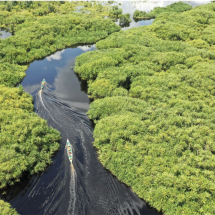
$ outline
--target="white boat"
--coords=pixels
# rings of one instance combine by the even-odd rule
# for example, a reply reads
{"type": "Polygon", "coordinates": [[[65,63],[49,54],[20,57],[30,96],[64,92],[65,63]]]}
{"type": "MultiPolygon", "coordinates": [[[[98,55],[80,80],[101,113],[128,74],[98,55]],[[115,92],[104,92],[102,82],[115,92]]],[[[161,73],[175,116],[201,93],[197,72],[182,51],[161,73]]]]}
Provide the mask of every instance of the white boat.
{"type": "Polygon", "coordinates": [[[68,139],[67,140],[67,147],[66,145],[67,149],[67,152],[69,159],[72,165],[73,156],[72,147],[72,146],[68,139]]]}

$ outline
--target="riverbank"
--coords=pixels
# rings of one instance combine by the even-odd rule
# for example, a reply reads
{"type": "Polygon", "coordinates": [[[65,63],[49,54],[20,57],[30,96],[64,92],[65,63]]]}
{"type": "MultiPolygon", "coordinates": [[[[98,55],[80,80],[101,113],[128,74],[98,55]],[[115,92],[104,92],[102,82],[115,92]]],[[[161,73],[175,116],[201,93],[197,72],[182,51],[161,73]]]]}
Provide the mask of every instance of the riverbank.
{"type": "MultiPolygon", "coordinates": [[[[27,70],[23,68],[25,67],[19,67],[18,64],[14,64],[13,67],[14,65],[13,69],[8,67],[12,66],[8,63],[7,65],[6,61],[9,61],[12,59],[11,63],[12,62],[19,62],[19,64],[24,64],[22,63],[20,62],[25,58],[22,58],[22,55],[25,55],[27,52],[27,56],[26,58],[28,64],[29,59],[33,58],[32,59],[34,60],[40,58],[41,55],[44,56],[44,57],[53,53],[52,50],[49,50],[50,45],[52,45],[53,50],[62,49],[62,47],[65,47],[63,42],[60,40],[63,39],[59,37],[59,42],[58,44],[56,40],[53,41],[53,37],[52,37],[56,32],[49,32],[49,30],[43,28],[46,27],[44,24],[45,21],[49,21],[49,19],[45,19],[45,18],[38,14],[38,18],[36,24],[36,26],[44,33],[40,35],[41,34],[36,35],[39,37],[32,37],[34,40],[37,41],[41,50],[35,50],[35,49],[34,45],[33,47],[31,47],[31,41],[28,40],[27,43],[26,43],[22,46],[22,44],[18,44],[18,46],[22,47],[23,48],[22,51],[24,52],[18,54],[13,52],[15,49],[13,46],[13,51],[9,54],[7,55],[7,51],[5,52],[3,52],[5,58],[6,54],[7,56],[6,60],[4,63],[5,63],[4,70],[7,71],[11,71],[11,73],[8,73],[9,81],[10,82],[7,82],[7,78],[5,73],[3,74],[4,76],[3,80],[5,85],[12,86],[14,86],[17,81],[22,79],[20,77],[22,76],[22,78],[24,77],[25,73],[21,73],[21,72],[27,70]],[[43,38],[44,34],[46,35],[47,33],[48,37],[51,37],[51,40],[47,39],[48,38],[43,38]],[[14,71],[18,71],[14,74],[16,74],[13,79],[9,77],[12,77],[14,71]],[[43,42],[40,45],[40,40],[42,37],[43,42]],[[24,49],[27,44],[27,48],[26,51],[27,51],[26,53],[24,49]],[[41,49],[44,47],[47,48],[45,51],[41,49]],[[44,18],[43,21],[44,22],[38,20],[44,18]],[[42,52],[46,52],[47,55],[46,55],[42,52]],[[45,41],[48,43],[43,43],[45,41]],[[32,49],[30,48],[33,48],[33,51],[32,49]],[[28,53],[29,51],[30,53],[30,54],[28,53]],[[20,74],[18,73],[19,71],[20,73],[20,74]]],[[[126,82],[123,84],[123,88],[125,88],[127,91],[123,90],[125,89],[118,89],[113,93],[116,95],[120,94],[118,93],[123,93],[120,95],[127,95],[127,92],[129,91],[130,85],[130,81],[129,79],[125,81],[124,81],[124,77],[122,77],[122,81],[126,82]]],[[[64,29],[60,27],[57,27],[57,34],[58,33],[62,31],[62,34],[60,33],[62,37],[68,37],[66,36],[68,32],[67,29],[64,29]],[[66,35],[65,33],[66,31],[66,35]]],[[[45,15],[54,16],[52,12],[50,13],[49,9],[46,10],[49,11],[42,14],[45,15]]],[[[22,23],[24,24],[19,26],[23,26],[23,30],[24,32],[24,27],[28,28],[28,24],[24,22],[22,23]]],[[[64,6],[65,9],[68,8],[67,12],[68,11],[70,10],[70,6],[66,4],[66,6],[64,6]]],[[[71,41],[69,38],[66,38],[66,41],[69,45],[71,41]]],[[[97,5],[93,10],[101,9],[101,8],[98,3],[98,7],[97,9],[97,5]]],[[[75,30],[83,30],[81,27],[83,26],[77,26],[79,27],[75,30]]],[[[17,30],[21,30],[21,28],[17,25],[16,32],[17,30]]],[[[36,28],[34,30],[32,27],[32,36],[36,28]]],[[[28,37],[27,36],[29,35],[21,34],[20,35],[28,37]]],[[[31,11],[29,12],[33,12],[34,8],[29,10],[31,11]]],[[[95,30],[97,31],[96,27],[94,26],[93,30],[95,30]]],[[[16,42],[12,40],[10,41],[15,42],[16,46],[17,45],[16,42]]],[[[123,56],[122,60],[125,56],[126,59],[126,55],[123,55],[123,56]]],[[[105,34],[103,35],[108,35],[108,32],[107,34],[103,32],[105,34]]],[[[6,104],[3,108],[7,107],[6,104]]],[[[77,11],[77,13],[80,13],[80,11],[77,11]]],[[[125,111],[130,111],[130,109],[129,109],[125,111]]],[[[23,41],[26,42],[24,40],[20,40],[23,42],[23,41]]],[[[76,31],[77,35],[79,34],[76,31]]],[[[46,6],[48,7],[48,3],[46,6]]],[[[49,28],[51,25],[47,27],[49,28]]],[[[37,45],[36,43],[36,45],[34,44],[36,47],[37,45]]],[[[123,63],[123,60],[122,62],[119,63],[123,63]]],[[[30,23],[33,24],[33,23],[34,22],[30,23]]],[[[16,38],[19,39],[19,37],[16,38]]],[[[20,90],[19,93],[21,93],[20,90]]],[[[3,103],[7,104],[6,103],[6,102],[3,103]]],[[[138,103],[137,103],[138,105],[140,104],[138,103]]],[[[27,104],[26,104],[27,106],[29,105],[27,104]]],[[[38,6],[41,7],[43,6],[38,6]]],[[[82,19],[81,22],[83,21],[82,19]]],[[[26,62],[23,63],[25,64],[26,62]]]]}
{"type": "MultiPolygon", "coordinates": [[[[60,133],[48,126],[46,121],[38,117],[33,111],[33,101],[31,96],[27,93],[25,93],[22,87],[14,88],[25,76],[26,65],[34,60],[39,59],[53,53],[57,50],[76,44],[83,43],[94,43],[102,38],[104,38],[115,31],[119,31],[121,28],[109,20],[101,18],[108,12],[104,12],[108,9],[96,3],[92,6],[87,3],[85,7],[92,11],[97,11],[98,8],[97,16],[83,12],[83,13],[76,12],[79,2],[72,3],[68,2],[2,2],[0,5],[1,16],[0,17],[0,27],[6,28],[16,34],[12,36],[4,39],[0,39],[0,83],[1,87],[0,98],[0,106],[1,112],[0,117],[1,121],[0,125],[1,131],[1,152],[0,157],[1,161],[0,170],[1,174],[0,179],[0,189],[18,182],[24,171],[28,171],[32,174],[37,173],[44,170],[46,166],[52,162],[51,157],[59,148],[60,133]]],[[[1,200],[1,204],[7,206],[1,200]]]]}

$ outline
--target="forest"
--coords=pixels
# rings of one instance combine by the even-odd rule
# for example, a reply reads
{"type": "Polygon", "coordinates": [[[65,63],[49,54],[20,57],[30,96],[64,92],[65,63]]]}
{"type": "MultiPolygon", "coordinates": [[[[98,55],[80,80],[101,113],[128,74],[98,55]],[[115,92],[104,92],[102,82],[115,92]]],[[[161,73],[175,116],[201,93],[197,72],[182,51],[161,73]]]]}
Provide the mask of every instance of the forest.
{"type": "MultiPolygon", "coordinates": [[[[93,43],[108,36],[108,35],[122,29],[109,19],[103,19],[103,17],[109,14],[108,10],[109,6],[102,6],[101,4],[85,2],[56,2],[14,1],[2,2],[0,4],[0,28],[9,30],[13,35],[5,39],[0,39],[0,124],[0,188],[2,189],[12,185],[20,181],[24,173],[28,172],[32,174],[42,171],[52,162],[52,157],[59,148],[60,133],[54,129],[48,126],[47,122],[36,115],[33,109],[33,100],[31,96],[23,90],[22,86],[16,87],[22,80],[25,76],[25,72],[32,61],[48,56],[58,50],[80,43],[93,43]]],[[[0,199],[0,206],[1,214],[18,214],[8,203],[6,203],[0,199]]]]}
{"type": "Polygon", "coordinates": [[[15,209],[12,208],[10,204],[5,202],[1,200],[0,201],[0,210],[2,215],[18,215],[18,214],[15,209]]]}
{"type": "Polygon", "coordinates": [[[178,2],[171,4],[166,7],[156,7],[148,13],[144,11],[135,10],[134,15],[133,13],[133,18],[136,19],[152,19],[156,17],[157,16],[162,13],[175,12],[182,12],[193,9],[192,8],[192,6],[183,2],[178,2]]]}
{"type": "Polygon", "coordinates": [[[97,150],[99,158],[104,167],[111,171],[119,180],[131,187],[134,192],[152,206],[166,215],[197,214],[215,214],[215,173],[214,169],[215,163],[215,105],[214,97],[215,93],[215,3],[206,4],[191,9],[189,5],[183,7],[184,12],[178,11],[170,12],[171,5],[161,13],[157,14],[154,22],[149,26],[144,26],[114,33],[105,39],[96,43],[97,50],[85,53],[76,58],[75,72],[83,79],[89,83],[88,94],[93,101],[88,112],[89,117],[96,123],[94,133],[94,145],[97,150]]]}

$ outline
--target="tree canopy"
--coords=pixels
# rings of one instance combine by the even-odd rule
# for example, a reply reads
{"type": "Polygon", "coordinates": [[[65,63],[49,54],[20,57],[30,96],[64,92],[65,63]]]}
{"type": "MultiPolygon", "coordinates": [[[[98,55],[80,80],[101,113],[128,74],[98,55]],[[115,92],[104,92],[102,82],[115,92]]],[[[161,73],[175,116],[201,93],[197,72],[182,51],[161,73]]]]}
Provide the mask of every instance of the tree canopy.
{"type": "Polygon", "coordinates": [[[157,17],[159,14],[164,13],[168,13],[175,12],[180,13],[189,10],[193,9],[191,8],[193,7],[183,2],[180,1],[169,5],[166,7],[156,7],[148,13],[144,11],[135,10],[134,15],[133,13],[133,18],[136,19],[151,19],[157,17]]]}
{"type": "Polygon", "coordinates": [[[16,210],[12,208],[10,204],[5,202],[2,200],[0,200],[0,210],[2,215],[19,215],[16,211],[16,210]]]}
{"type": "MultiPolygon", "coordinates": [[[[23,90],[22,86],[14,87],[20,83],[25,76],[25,72],[29,63],[33,61],[47,56],[63,48],[82,43],[94,43],[114,32],[120,30],[120,26],[118,26],[109,19],[103,19],[104,15],[108,15],[108,7],[96,3],[80,2],[37,2],[31,1],[19,2],[16,1],[12,2],[0,2],[0,28],[7,28],[10,32],[15,33],[10,37],[3,39],[0,38],[0,189],[19,181],[24,172],[28,171],[32,174],[42,171],[52,162],[51,157],[59,148],[60,133],[54,129],[48,126],[46,121],[38,117],[33,111],[33,101],[31,96],[23,90]]],[[[0,200],[0,209],[3,214],[18,214],[6,203],[0,200]]]]}
{"type": "MultiPolygon", "coordinates": [[[[215,110],[214,100],[215,92],[215,54],[214,43],[215,3],[199,6],[185,12],[167,12],[156,15],[155,21],[149,26],[144,26],[114,33],[96,44],[97,50],[83,54],[76,58],[75,70],[83,79],[87,80],[89,85],[88,92],[90,97],[94,100],[90,105],[89,116],[96,124],[94,132],[94,144],[98,151],[100,161],[108,169],[121,181],[127,184],[137,195],[145,200],[152,206],[166,214],[215,214],[214,201],[215,187],[214,182],[215,174],[214,170],[215,162],[215,138],[214,134],[215,126],[214,116],[215,110]]],[[[191,7],[184,4],[185,8],[191,7]]]]}

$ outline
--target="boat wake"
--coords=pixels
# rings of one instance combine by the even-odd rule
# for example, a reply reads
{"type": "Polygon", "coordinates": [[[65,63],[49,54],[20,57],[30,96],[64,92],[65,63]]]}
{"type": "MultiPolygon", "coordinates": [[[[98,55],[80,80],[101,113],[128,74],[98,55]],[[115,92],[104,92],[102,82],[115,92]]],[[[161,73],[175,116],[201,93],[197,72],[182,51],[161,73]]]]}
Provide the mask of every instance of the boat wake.
{"type": "Polygon", "coordinates": [[[17,210],[21,214],[70,215],[126,215],[159,214],[150,208],[127,187],[121,183],[107,171],[104,169],[98,160],[96,152],[93,146],[93,129],[87,115],[79,113],[71,108],[67,103],[60,100],[55,95],[50,89],[48,84],[46,83],[42,90],[34,97],[35,106],[35,110],[38,115],[48,121],[48,124],[61,132],[62,138],[60,142],[61,146],[59,151],[53,159],[53,163],[42,173],[33,177],[30,181],[27,187],[23,190],[13,199],[10,202],[17,210]],[[67,151],[67,138],[72,146],[72,163],[69,159],[67,151]]]}
{"type": "Polygon", "coordinates": [[[76,172],[73,166],[73,164],[71,164],[71,176],[70,191],[70,204],[69,204],[70,206],[68,212],[67,210],[67,214],[75,214],[75,210],[76,196],[76,191],[77,177],[76,172]]]}

